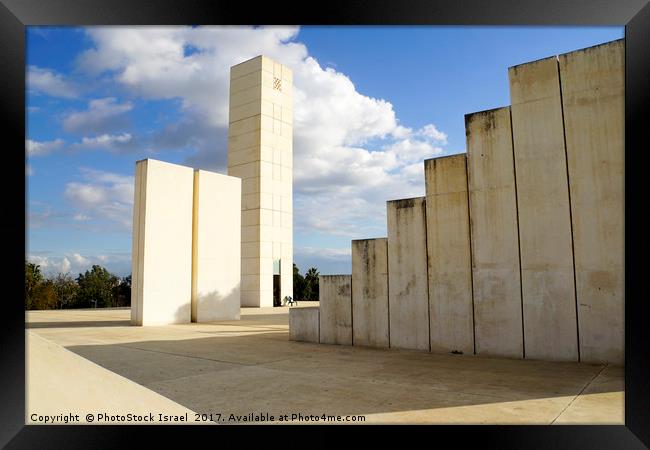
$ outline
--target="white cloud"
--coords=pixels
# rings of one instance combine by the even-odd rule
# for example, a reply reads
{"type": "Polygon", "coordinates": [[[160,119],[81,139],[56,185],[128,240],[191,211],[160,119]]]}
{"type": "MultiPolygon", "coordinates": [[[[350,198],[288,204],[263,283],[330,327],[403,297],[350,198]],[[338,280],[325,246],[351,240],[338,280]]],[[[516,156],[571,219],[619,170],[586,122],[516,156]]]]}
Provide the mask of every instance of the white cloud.
{"type": "Polygon", "coordinates": [[[69,273],[69,272],[71,268],[71,264],[67,257],[64,257],[61,262],[60,267],[60,272],[63,273],[69,273]]]}
{"type": "Polygon", "coordinates": [[[107,73],[134,95],[152,99],[180,99],[185,118],[157,135],[153,142],[196,149],[186,162],[206,169],[225,170],[230,67],[262,53],[290,67],[294,73],[294,214],[297,230],[314,231],[358,238],[385,232],[385,200],[425,194],[421,160],[442,154],[447,135],[430,124],[415,130],[400,122],[391,103],[385,99],[369,97],[360,92],[349,77],[331,67],[324,67],[310,55],[306,46],[297,41],[299,29],[295,27],[94,27],[86,30],[95,47],[83,53],[77,61],[80,68],[96,75],[107,73]]]}
{"type": "Polygon", "coordinates": [[[104,134],[92,137],[83,137],[81,141],[71,145],[70,149],[79,150],[105,150],[116,153],[123,153],[130,152],[141,149],[136,139],[129,133],[123,133],[121,134],[104,134]]]}
{"type": "Polygon", "coordinates": [[[338,260],[344,259],[350,257],[351,253],[351,247],[341,248],[333,248],[301,247],[296,250],[296,254],[300,256],[309,256],[318,255],[323,258],[327,259],[338,260]]]}
{"type": "Polygon", "coordinates": [[[134,108],[131,102],[120,103],[113,97],[103,98],[90,100],[86,110],[71,113],[63,119],[63,127],[67,132],[76,133],[101,133],[116,130],[128,124],[128,119],[123,115],[134,108]]]}
{"type": "Polygon", "coordinates": [[[296,247],[294,251],[294,261],[299,268],[301,274],[305,274],[310,267],[316,267],[321,274],[351,273],[351,249],[350,246],[344,248],[299,247],[296,247]]]}
{"type": "Polygon", "coordinates": [[[35,173],[35,169],[34,171],[33,167],[28,164],[26,164],[25,167],[25,172],[26,176],[33,176],[35,173]]]}
{"type": "Polygon", "coordinates": [[[85,265],[89,264],[89,260],[86,258],[85,258],[78,253],[74,253],[73,255],[72,253],[72,258],[76,265],[85,265]]]}
{"type": "Polygon", "coordinates": [[[42,68],[35,66],[29,66],[27,74],[27,88],[32,91],[56,97],[69,98],[76,98],[78,95],[77,88],[62,75],[50,69],[42,68]]]}
{"type": "Polygon", "coordinates": [[[67,257],[56,257],[37,254],[30,254],[26,257],[29,262],[40,266],[41,273],[48,277],[57,275],[59,273],[65,274],[70,272],[72,268],[72,265],[70,261],[67,257]]]}
{"type": "Polygon", "coordinates": [[[447,144],[447,135],[436,128],[434,124],[427,124],[418,131],[418,135],[423,136],[432,140],[438,142],[442,144],[447,144]]]}
{"type": "Polygon", "coordinates": [[[29,157],[46,155],[53,151],[59,150],[64,144],[64,141],[60,139],[56,139],[51,141],[35,141],[27,138],[26,143],[26,150],[29,157]]]}
{"type": "Polygon", "coordinates": [[[57,255],[47,252],[30,252],[27,256],[27,260],[32,263],[39,265],[41,272],[47,277],[53,277],[60,273],[69,274],[74,277],[90,269],[95,264],[105,267],[110,272],[120,276],[125,276],[131,273],[131,259],[129,253],[112,252],[107,254],[97,255],[89,255],[83,256],[77,252],[69,252],[57,255]]]}
{"type": "Polygon", "coordinates": [[[91,217],[107,220],[116,224],[124,230],[130,230],[132,219],[132,214],[134,190],[134,177],[85,168],[81,168],[81,173],[85,182],[70,182],[66,184],[64,192],[65,197],[77,211],[73,219],[79,221],[87,220],[91,217]]]}
{"type": "Polygon", "coordinates": [[[111,135],[105,134],[95,137],[91,138],[85,137],[82,140],[81,145],[90,147],[92,146],[109,147],[115,143],[125,143],[131,141],[132,137],[129,133],[126,133],[118,135],[111,135]]]}

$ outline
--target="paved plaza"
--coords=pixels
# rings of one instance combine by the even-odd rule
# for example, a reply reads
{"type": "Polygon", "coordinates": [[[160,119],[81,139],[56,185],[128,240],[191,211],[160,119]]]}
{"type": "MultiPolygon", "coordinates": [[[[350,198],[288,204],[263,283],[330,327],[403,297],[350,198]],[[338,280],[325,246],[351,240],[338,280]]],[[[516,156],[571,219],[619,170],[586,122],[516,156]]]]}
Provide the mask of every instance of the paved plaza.
{"type": "MultiPolygon", "coordinates": [[[[249,423],[242,418],[273,414],[276,424],[280,415],[325,416],[363,416],[364,424],[624,424],[624,376],[622,367],[579,363],[486,358],[475,356],[434,354],[420,351],[375,349],[360,347],[293,342],[288,339],[288,307],[242,308],[240,321],[143,327],[130,326],[130,309],[30,311],[26,313],[27,371],[27,411],[56,411],[57,407],[84,412],[84,407],[99,409],[110,402],[111,411],[156,408],[176,415],[188,410],[191,423],[193,412],[209,414],[220,423],[234,423],[227,420],[231,414],[239,417],[235,423],[249,423]],[[52,382],[58,375],[61,382],[52,382]]],[[[318,303],[301,302],[298,307],[313,306],[318,303]]],[[[321,419],[292,423],[324,423],[321,419]]]]}

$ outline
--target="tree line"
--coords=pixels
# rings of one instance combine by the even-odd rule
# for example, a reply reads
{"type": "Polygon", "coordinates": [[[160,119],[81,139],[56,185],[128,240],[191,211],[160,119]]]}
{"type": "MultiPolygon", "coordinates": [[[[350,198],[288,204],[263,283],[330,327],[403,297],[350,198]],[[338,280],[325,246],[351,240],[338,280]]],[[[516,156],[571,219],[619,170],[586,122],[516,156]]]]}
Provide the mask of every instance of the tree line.
{"type": "Polygon", "coordinates": [[[304,276],[300,274],[298,266],[294,262],[293,267],[293,287],[294,299],[301,301],[319,301],[319,280],[318,282],[319,273],[316,268],[312,267],[308,269],[304,276]]]}
{"type": "MultiPolygon", "coordinates": [[[[42,273],[39,265],[25,261],[25,309],[31,310],[86,308],[129,307],[131,302],[131,275],[121,278],[111,273],[105,268],[99,265],[94,265],[88,270],[74,278],[69,274],[60,273],[52,277],[47,277],[42,273]]],[[[301,301],[319,301],[319,295],[318,270],[313,267],[309,268],[303,277],[298,267],[294,262],[293,267],[293,290],[295,299],[301,301]]]]}
{"type": "Polygon", "coordinates": [[[25,309],[30,310],[80,308],[92,308],[121,307],[130,306],[131,298],[131,275],[121,278],[111,273],[105,267],[94,265],[84,273],[75,278],[68,274],[60,273],[53,277],[47,277],[42,274],[39,265],[25,261],[25,309]]]}

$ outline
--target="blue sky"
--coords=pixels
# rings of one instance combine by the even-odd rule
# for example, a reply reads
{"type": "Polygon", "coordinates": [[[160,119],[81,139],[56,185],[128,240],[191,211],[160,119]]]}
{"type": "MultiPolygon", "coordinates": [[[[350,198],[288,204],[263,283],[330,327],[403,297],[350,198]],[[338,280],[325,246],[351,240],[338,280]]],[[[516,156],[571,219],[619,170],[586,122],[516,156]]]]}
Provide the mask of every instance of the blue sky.
{"type": "Polygon", "coordinates": [[[122,276],[130,273],[131,229],[134,166],[137,160],[149,157],[225,173],[229,66],[263,53],[294,69],[294,257],[302,272],[314,265],[323,273],[350,273],[350,239],[385,236],[385,200],[424,194],[422,159],[465,151],[464,114],[509,104],[507,67],[624,37],[623,27],[335,27],[27,27],[26,103],[27,258],[41,265],[45,273],[70,272],[73,276],[97,263],[122,276]]]}

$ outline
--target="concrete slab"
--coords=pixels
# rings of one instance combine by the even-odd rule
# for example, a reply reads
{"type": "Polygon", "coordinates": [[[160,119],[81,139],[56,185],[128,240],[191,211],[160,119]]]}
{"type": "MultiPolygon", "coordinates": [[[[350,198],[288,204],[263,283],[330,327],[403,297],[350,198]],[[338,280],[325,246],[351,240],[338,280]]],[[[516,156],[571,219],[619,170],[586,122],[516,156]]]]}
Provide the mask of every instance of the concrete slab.
{"type": "Polygon", "coordinates": [[[319,331],[320,327],[319,322],[319,307],[309,307],[305,308],[290,308],[289,313],[289,339],[293,341],[298,341],[319,343],[320,337],[319,331]]]}
{"type": "Polygon", "coordinates": [[[351,282],[352,282],[351,275],[321,275],[319,278],[319,301],[320,343],[344,345],[352,345],[352,321],[351,282]]]}
{"type": "Polygon", "coordinates": [[[388,272],[387,238],[378,238],[376,239],[353,240],[351,244],[352,276],[352,306],[353,328],[353,345],[389,348],[389,331],[388,272]]]}
{"type": "Polygon", "coordinates": [[[155,325],[190,322],[191,316],[192,246],[193,168],[150,159],[136,162],[132,267],[132,323],[139,325],[155,325]]]}
{"type": "Polygon", "coordinates": [[[431,352],[459,352],[465,354],[474,354],[474,334],[470,237],[467,180],[466,154],[424,160],[426,195],[426,221],[428,264],[428,280],[431,352]]]}
{"type": "Polygon", "coordinates": [[[394,348],[430,350],[428,285],[427,271],[426,214],[425,197],[388,201],[387,205],[389,306],[390,347],[394,348]]]}
{"type": "Polygon", "coordinates": [[[578,361],[578,345],[571,221],[558,62],[556,56],[509,68],[512,121],[520,241],[525,358],[578,361]]]}
{"type": "MultiPolygon", "coordinates": [[[[234,418],[230,421],[230,414],[270,413],[276,416],[283,414],[302,413],[304,418],[289,423],[364,423],[374,424],[405,423],[433,424],[438,423],[525,423],[548,424],[579,403],[580,391],[589,392],[591,384],[600,385],[601,394],[622,393],[622,370],[602,371],[603,366],[580,363],[487,358],[475,356],[435,354],[420,351],[386,350],[364,347],[315,344],[289,341],[288,312],[292,308],[242,308],[241,320],[148,327],[129,327],[129,310],[31,311],[25,315],[29,331],[80,354],[86,358],[127,378],[137,378],[148,388],[194,411],[205,413],[220,413],[224,423],[251,423],[234,418]],[[324,422],[304,419],[305,414],[341,414],[347,422],[324,422]],[[601,372],[620,384],[607,382],[594,384],[601,372]],[[176,368],[173,358],[185,363],[176,368]]],[[[604,396],[603,401],[594,403],[594,409],[584,408],[581,420],[589,424],[590,417],[615,423],[623,416],[622,403],[604,396]]],[[[33,362],[28,351],[28,369],[33,362]]]]}
{"type": "Polygon", "coordinates": [[[195,170],[194,175],[194,195],[192,248],[192,274],[191,309],[193,322],[239,319],[241,279],[240,275],[241,229],[241,179],[202,170],[195,170]]]}
{"type": "Polygon", "coordinates": [[[517,207],[513,154],[510,108],[506,107],[465,115],[465,123],[467,142],[467,153],[472,262],[476,354],[519,358],[523,358],[523,329],[517,207]]]}
{"type": "Polygon", "coordinates": [[[624,146],[625,111],[624,105],[625,57],[624,39],[559,56],[572,216],[580,351],[581,361],[622,364],[624,360],[624,146]]]}

